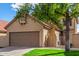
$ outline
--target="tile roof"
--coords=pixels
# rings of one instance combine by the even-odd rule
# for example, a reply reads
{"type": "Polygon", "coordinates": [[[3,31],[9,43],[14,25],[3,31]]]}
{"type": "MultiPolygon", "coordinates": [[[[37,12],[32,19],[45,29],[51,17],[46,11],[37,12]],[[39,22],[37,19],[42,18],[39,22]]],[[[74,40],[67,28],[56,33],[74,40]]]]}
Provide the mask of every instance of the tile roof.
{"type": "Polygon", "coordinates": [[[6,31],[5,26],[9,23],[7,21],[1,20],[0,21],[0,32],[6,32],[7,30],[6,31]]]}

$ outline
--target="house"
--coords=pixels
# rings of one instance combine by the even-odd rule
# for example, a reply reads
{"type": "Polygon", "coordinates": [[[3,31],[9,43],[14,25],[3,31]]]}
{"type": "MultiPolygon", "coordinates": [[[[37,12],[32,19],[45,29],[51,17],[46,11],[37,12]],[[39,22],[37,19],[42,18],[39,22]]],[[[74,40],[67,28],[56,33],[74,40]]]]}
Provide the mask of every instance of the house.
{"type": "Polygon", "coordinates": [[[76,29],[72,31],[72,39],[71,37],[72,41],[71,39],[72,47],[77,48],[79,48],[79,33],[77,31],[77,24],[79,24],[79,18],[76,23],[76,21],[74,21],[74,29],[76,29]]]}
{"type": "Polygon", "coordinates": [[[9,23],[7,21],[1,20],[0,21],[0,47],[3,47],[5,44],[4,45],[5,41],[6,35],[7,29],[6,31],[5,26],[9,23]]]}
{"type": "Polygon", "coordinates": [[[25,16],[27,17],[22,17],[19,19],[14,18],[10,23],[7,23],[9,24],[5,27],[7,31],[7,36],[5,40],[6,43],[3,43],[7,45],[4,47],[8,46],[19,46],[34,47],[58,47],[59,36],[59,32],[55,27],[50,25],[50,24],[37,20],[35,17],[28,15],[25,16]]]}
{"type": "MultiPolygon", "coordinates": [[[[28,15],[25,16],[27,17],[22,17],[18,19],[15,18],[10,22],[6,25],[5,23],[6,26],[3,25],[3,22],[2,25],[0,25],[0,47],[15,46],[19,46],[34,47],[65,47],[65,30],[63,31],[59,30],[55,25],[51,25],[49,24],[36,19],[35,17],[28,15]],[[6,28],[2,28],[1,26],[2,26],[6,28]]],[[[78,22],[79,21],[74,20],[76,19],[74,17],[70,24],[70,43],[73,49],[74,48],[79,48],[79,34],[75,32],[78,30],[77,29],[76,26],[78,22]]]]}
{"type": "MultiPolygon", "coordinates": [[[[22,17],[18,19],[14,18],[12,21],[7,24],[7,22],[6,24],[5,23],[5,22],[3,23],[1,23],[2,25],[0,25],[0,47],[15,46],[19,46],[34,47],[65,47],[65,30],[63,31],[59,30],[55,25],[51,25],[49,24],[36,19],[35,17],[28,15],[25,16],[27,17],[22,17]],[[3,25],[4,23],[5,25],[4,25],[3,25]],[[3,29],[2,27],[3,26],[3,29]]],[[[76,26],[78,22],[79,21],[74,20],[76,19],[74,17],[70,24],[70,43],[72,46],[72,48],[79,48],[79,34],[75,32],[78,30],[77,29],[76,26]]],[[[1,20],[0,22],[2,22],[1,20]]]]}
{"type": "MultiPolygon", "coordinates": [[[[75,33],[77,32],[77,27],[76,27],[79,21],[74,18],[70,21],[70,31],[69,36],[70,34],[70,44],[72,48],[79,48],[78,44],[79,46],[79,34],[75,33]]],[[[59,37],[60,45],[60,46],[65,47],[65,29],[64,31],[60,31],[59,37]]],[[[64,28],[65,28],[65,27],[64,26],[64,28]]]]}

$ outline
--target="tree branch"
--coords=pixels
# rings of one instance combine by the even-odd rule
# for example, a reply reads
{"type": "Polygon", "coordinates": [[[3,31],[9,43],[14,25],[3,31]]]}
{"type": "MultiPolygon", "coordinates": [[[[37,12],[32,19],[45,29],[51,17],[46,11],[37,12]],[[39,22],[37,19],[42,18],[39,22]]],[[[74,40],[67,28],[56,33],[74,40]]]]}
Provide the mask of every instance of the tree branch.
{"type": "Polygon", "coordinates": [[[65,14],[63,14],[55,10],[55,13],[60,14],[63,16],[65,16],[65,14]]]}

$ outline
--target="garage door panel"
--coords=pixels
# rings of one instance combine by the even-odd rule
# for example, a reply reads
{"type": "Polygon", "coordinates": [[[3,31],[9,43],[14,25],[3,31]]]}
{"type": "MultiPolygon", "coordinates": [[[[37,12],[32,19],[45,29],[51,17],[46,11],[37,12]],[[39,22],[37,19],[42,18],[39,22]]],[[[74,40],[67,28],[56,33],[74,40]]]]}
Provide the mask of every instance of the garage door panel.
{"type": "Polygon", "coordinates": [[[34,47],[39,47],[39,32],[19,32],[15,33],[10,33],[10,45],[13,46],[21,46],[34,47]]]}

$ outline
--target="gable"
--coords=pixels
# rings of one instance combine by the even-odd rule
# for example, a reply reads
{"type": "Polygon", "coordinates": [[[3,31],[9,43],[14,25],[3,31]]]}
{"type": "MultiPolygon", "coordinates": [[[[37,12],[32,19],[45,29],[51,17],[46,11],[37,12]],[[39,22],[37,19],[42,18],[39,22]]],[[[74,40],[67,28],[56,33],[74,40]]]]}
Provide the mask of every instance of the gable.
{"type": "Polygon", "coordinates": [[[11,32],[24,31],[39,31],[44,27],[36,21],[32,20],[34,19],[28,16],[26,20],[27,20],[27,23],[25,25],[21,25],[18,21],[20,19],[18,19],[13,22],[7,27],[7,31],[11,32]]]}

